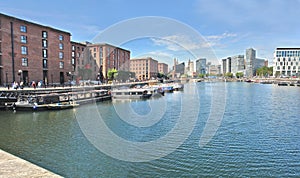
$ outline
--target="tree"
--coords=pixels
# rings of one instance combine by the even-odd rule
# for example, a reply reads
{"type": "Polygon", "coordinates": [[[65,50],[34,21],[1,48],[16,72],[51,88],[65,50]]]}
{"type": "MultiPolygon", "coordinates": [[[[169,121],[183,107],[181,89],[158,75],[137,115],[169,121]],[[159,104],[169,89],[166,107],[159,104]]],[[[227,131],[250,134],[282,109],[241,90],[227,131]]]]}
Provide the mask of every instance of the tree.
{"type": "Polygon", "coordinates": [[[227,72],[225,75],[225,77],[232,78],[233,76],[233,74],[231,72],[227,72]]]}
{"type": "Polygon", "coordinates": [[[117,70],[113,68],[114,69],[110,69],[108,70],[108,74],[107,74],[109,79],[111,80],[115,80],[114,79],[117,75],[118,71],[117,70]]]}
{"type": "Polygon", "coordinates": [[[237,72],[236,75],[237,78],[242,78],[244,76],[243,72],[237,72]]]}
{"type": "Polygon", "coordinates": [[[203,78],[207,75],[203,74],[199,74],[198,76],[199,78],[203,78]]]}
{"type": "Polygon", "coordinates": [[[267,77],[273,75],[273,67],[268,67],[264,66],[262,67],[257,69],[256,71],[256,75],[260,76],[261,78],[262,76],[267,77]]]}

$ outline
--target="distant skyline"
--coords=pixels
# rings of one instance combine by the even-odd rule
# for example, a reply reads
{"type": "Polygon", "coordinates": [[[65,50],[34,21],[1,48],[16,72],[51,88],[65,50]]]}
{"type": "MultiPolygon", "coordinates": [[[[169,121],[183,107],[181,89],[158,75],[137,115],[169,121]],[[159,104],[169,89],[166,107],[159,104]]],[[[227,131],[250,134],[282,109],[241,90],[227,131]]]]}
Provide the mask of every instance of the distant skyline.
{"type": "MultiPolygon", "coordinates": [[[[168,0],[160,1],[156,0],[148,1],[127,0],[129,1],[113,0],[88,0],[84,1],[68,0],[37,1],[31,0],[15,0],[13,1],[0,1],[0,11],[5,14],[55,28],[70,32],[72,35],[72,40],[77,42],[86,41],[92,41],[101,32],[117,23],[136,18],[147,16],[165,17],[176,20],[194,29],[206,39],[207,45],[210,45],[215,52],[216,58],[220,60],[229,56],[244,54],[247,48],[254,48],[257,52],[257,57],[269,59],[270,63],[273,59],[273,52],[278,47],[300,47],[300,36],[298,19],[300,15],[300,0],[294,0],[285,1],[279,0],[266,0],[262,1],[258,0],[245,1],[231,0],[192,0],[188,1],[176,0],[168,0]]],[[[188,59],[195,60],[194,57],[177,49],[173,44],[166,42],[170,39],[175,39],[179,40],[184,44],[195,45],[183,34],[165,36],[160,39],[150,38],[141,38],[121,45],[132,52],[131,58],[146,56],[151,56],[162,62],[172,63],[174,56],[181,62],[186,62],[188,59]]],[[[197,53],[196,59],[205,57],[209,60],[211,58],[197,53]]]]}

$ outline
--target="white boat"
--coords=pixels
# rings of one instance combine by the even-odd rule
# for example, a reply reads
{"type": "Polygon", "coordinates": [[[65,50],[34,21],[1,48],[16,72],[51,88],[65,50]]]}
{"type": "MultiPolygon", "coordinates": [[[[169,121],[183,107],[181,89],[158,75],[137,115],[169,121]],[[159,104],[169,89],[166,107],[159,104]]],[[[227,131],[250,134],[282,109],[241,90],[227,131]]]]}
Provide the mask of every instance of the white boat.
{"type": "Polygon", "coordinates": [[[170,83],[169,85],[173,86],[173,90],[176,91],[182,91],[184,89],[184,85],[183,84],[175,83],[170,83]]]}
{"type": "Polygon", "coordinates": [[[80,105],[74,102],[60,102],[62,103],[58,103],[48,104],[47,108],[51,110],[57,110],[68,109],[72,108],[77,107],[80,105]]]}
{"type": "Polygon", "coordinates": [[[45,104],[37,104],[36,102],[32,102],[27,100],[20,100],[16,102],[11,106],[12,108],[12,110],[17,111],[17,110],[20,111],[36,111],[45,110],[47,109],[47,105],[45,104]]]}
{"type": "Polygon", "coordinates": [[[134,88],[132,89],[119,89],[113,90],[111,91],[111,95],[113,99],[147,99],[151,97],[153,95],[154,89],[153,90],[151,89],[138,88],[134,88]]]}

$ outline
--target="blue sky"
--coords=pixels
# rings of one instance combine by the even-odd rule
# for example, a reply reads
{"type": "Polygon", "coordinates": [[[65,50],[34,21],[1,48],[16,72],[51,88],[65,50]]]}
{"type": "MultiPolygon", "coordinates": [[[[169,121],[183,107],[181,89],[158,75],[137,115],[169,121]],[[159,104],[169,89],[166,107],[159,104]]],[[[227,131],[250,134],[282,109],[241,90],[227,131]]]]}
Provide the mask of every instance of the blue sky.
{"type": "MultiPolygon", "coordinates": [[[[26,0],[2,0],[0,3],[0,12],[45,25],[71,32],[73,41],[92,41],[95,37],[116,24],[123,23],[133,18],[138,18],[148,16],[153,16],[173,19],[185,26],[195,30],[202,37],[205,42],[196,43],[193,37],[186,31],[167,34],[158,38],[146,37],[137,38],[120,45],[132,51],[132,57],[147,56],[152,56],[160,60],[170,63],[175,56],[181,61],[197,58],[205,57],[209,60],[216,60],[212,63],[218,63],[217,59],[245,53],[245,49],[251,47],[257,50],[257,57],[273,60],[273,52],[276,47],[300,47],[300,25],[299,21],[300,13],[300,0],[249,0],[245,1],[237,0],[155,0],[148,1],[128,0],[87,0],[83,1],[71,0],[54,0],[48,1],[26,0]],[[207,48],[208,44],[216,56],[214,57],[200,51],[200,46],[207,48]],[[174,40],[186,47],[180,49],[174,45],[174,40]],[[189,54],[190,49],[199,52],[194,55],[189,54]]],[[[138,25],[132,28],[137,31],[140,29],[138,25]]],[[[121,29],[120,34],[125,33],[121,29]]],[[[148,23],[149,27],[153,25],[148,23]]]]}

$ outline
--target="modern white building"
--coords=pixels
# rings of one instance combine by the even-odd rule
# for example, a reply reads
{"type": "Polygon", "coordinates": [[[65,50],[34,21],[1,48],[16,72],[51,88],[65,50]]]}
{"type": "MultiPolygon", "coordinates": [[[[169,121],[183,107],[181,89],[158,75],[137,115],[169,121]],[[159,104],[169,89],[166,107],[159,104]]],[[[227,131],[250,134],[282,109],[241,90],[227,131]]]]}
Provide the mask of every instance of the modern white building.
{"type": "Polygon", "coordinates": [[[231,57],[226,57],[228,58],[222,59],[222,72],[224,76],[225,74],[230,72],[231,74],[231,66],[232,68],[231,63],[232,65],[231,61],[231,57]]]}
{"type": "Polygon", "coordinates": [[[274,60],[273,75],[276,76],[299,76],[300,74],[300,48],[276,48],[275,52],[274,53],[274,60]]]}
{"type": "Polygon", "coordinates": [[[231,57],[231,71],[233,74],[235,76],[237,72],[244,72],[245,68],[245,62],[244,55],[238,55],[231,57]]]}

